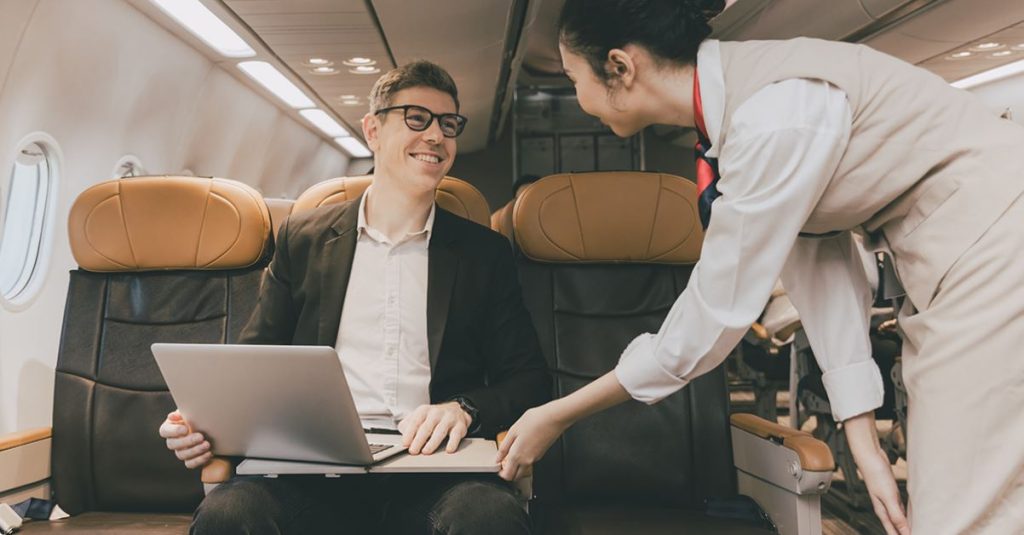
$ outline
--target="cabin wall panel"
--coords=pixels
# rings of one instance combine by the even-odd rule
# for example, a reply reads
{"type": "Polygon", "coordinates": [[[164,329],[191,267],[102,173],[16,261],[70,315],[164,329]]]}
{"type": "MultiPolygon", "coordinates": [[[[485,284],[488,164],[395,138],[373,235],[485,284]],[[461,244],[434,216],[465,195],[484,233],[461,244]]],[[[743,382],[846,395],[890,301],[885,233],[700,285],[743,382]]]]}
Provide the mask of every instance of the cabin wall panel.
{"type": "Polygon", "coordinates": [[[0,0],[0,91],[2,91],[11,62],[18,48],[18,45],[36,7],[38,0],[0,0]]]}
{"type": "Polygon", "coordinates": [[[275,196],[283,192],[293,197],[316,181],[343,174],[348,165],[348,156],[293,118],[123,0],[0,0],[0,80],[8,79],[0,92],[0,191],[5,188],[18,142],[31,132],[44,131],[56,140],[62,153],[52,246],[45,253],[50,254],[43,287],[26,308],[17,312],[0,307],[0,434],[50,424],[55,364],[70,270],[75,268],[66,233],[67,215],[76,196],[90,185],[110,178],[117,160],[126,153],[138,156],[149,173],[177,173],[187,168],[198,175],[214,175],[241,180],[275,196]]]}
{"type": "Polygon", "coordinates": [[[1024,75],[1017,75],[972,88],[971,92],[978,96],[995,114],[1001,114],[1008,108],[1012,111],[1013,121],[1024,126],[1024,75]]]}

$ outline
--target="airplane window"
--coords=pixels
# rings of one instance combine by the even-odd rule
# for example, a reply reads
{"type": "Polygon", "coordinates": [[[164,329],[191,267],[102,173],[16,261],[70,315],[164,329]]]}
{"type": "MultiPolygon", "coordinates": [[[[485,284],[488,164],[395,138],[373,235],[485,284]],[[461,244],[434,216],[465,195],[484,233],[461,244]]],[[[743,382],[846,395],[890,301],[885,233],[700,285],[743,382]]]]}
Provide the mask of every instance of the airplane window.
{"type": "Polygon", "coordinates": [[[0,296],[7,301],[19,301],[25,298],[25,291],[32,279],[41,256],[40,252],[53,184],[53,163],[46,146],[37,142],[31,142],[22,146],[17,155],[5,193],[6,205],[3,214],[2,234],[0,234],[0,296]]]}

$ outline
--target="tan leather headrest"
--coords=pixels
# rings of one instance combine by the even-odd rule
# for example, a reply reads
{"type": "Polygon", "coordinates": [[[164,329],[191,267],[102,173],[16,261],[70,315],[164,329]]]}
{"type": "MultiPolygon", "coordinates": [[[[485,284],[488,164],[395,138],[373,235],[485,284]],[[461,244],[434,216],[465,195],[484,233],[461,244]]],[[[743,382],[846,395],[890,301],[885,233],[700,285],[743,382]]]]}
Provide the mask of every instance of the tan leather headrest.
{"type": "Polygon", "coordinates": [[[277,198],[266,198],[264,200],[269,210],[271,216],[272,228],[274,237],[276,238],[280,227],[290,214],[296,201],[291,199],[277,198]]]}
{"type": "MultiPolygon", "coordinates": [[[[438,206],[448,211],[489,228],[490,216],[489,206],[483,195],[472,185],[462,180],[452,177],[444,177],[438,186],[435,198],[438,206]]],[[[343,177],[326,180],[311,187],[298,197],[291,213],[296,213],[326,205],[340,203],[357,198],[368,188],[372,181],[372,174],[367,176],[343,177]]]]}
{"type": "Polygon", "coordinates": [[[696,204],[696,187],[692,182],[673,175],[639,172],[596,172],[591,173],[551,175],[534,183],[517,198],[513,211],[513,229],[516,242],[526,256],[537,261],[554,262],[691,264],[699,259],[703,236],[696,204]]]}
{"type": "Polygon", "coordinates": [[[493,213],[491,217],[491,228],[497,232],[510,239],[512,238],[512,214],[515,200],[508,203],[493,213]]]}
{"type": "Polygon", "coordinates": [[[248,267],[261,260],[269,248],[270,224],[269,212],[259,193],[245,184],[228,179],[179,176],[146,176],[106,181],[88,188],[75,200],[69,216],[68,229],[72,252],[79,266],[86,270],[103,272],[190,269],[212,270],[248,267]]]}

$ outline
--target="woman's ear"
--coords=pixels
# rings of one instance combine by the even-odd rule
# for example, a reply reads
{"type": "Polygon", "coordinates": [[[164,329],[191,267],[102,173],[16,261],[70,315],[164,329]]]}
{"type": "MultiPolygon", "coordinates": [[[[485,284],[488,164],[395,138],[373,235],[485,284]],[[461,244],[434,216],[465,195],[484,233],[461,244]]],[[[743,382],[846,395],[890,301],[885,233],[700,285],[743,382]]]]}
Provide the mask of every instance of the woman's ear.
{"type": "Polygon", "coordinates": [[[620,81],[626,87],[632,85],[636,75],[636,64],[633,57],[625,50],[616,48],[609,51],[606,65],[606,69],[609,74],[620,81]]]}

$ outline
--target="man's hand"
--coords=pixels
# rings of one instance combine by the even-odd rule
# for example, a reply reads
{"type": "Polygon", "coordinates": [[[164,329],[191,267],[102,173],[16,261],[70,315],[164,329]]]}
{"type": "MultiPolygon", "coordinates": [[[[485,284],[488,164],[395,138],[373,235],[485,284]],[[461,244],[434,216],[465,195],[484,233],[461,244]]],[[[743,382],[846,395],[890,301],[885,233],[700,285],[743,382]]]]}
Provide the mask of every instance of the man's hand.
{"type": "Polygon", "coordinates": [[[464,411],[457,402],[447,402],[442,404],[432,405],[422,405],[399,423],[398,428],[402,435],[403,445],[407,447],[410,454],[416,455],[421,453],[427,455],[434,453],[447,437],[448,441],[446,449],[447,453],[454,453],[458,448],[460,442],[467,434],[472,420],[471,416],[464,411]]]}
{"type": "Polygon", "coordinates": [[[192,433],[189,425],[179,412],[176,410],[170,413],[159,429],[160,436],[166,439],[167,447],[174,452],[178,459],[184,462],[185,466],[190,469],[198,468],[204,466],[212,459],[213,455],[210,449],[210,444],[201,433],[196,432],[192,433]]]}

